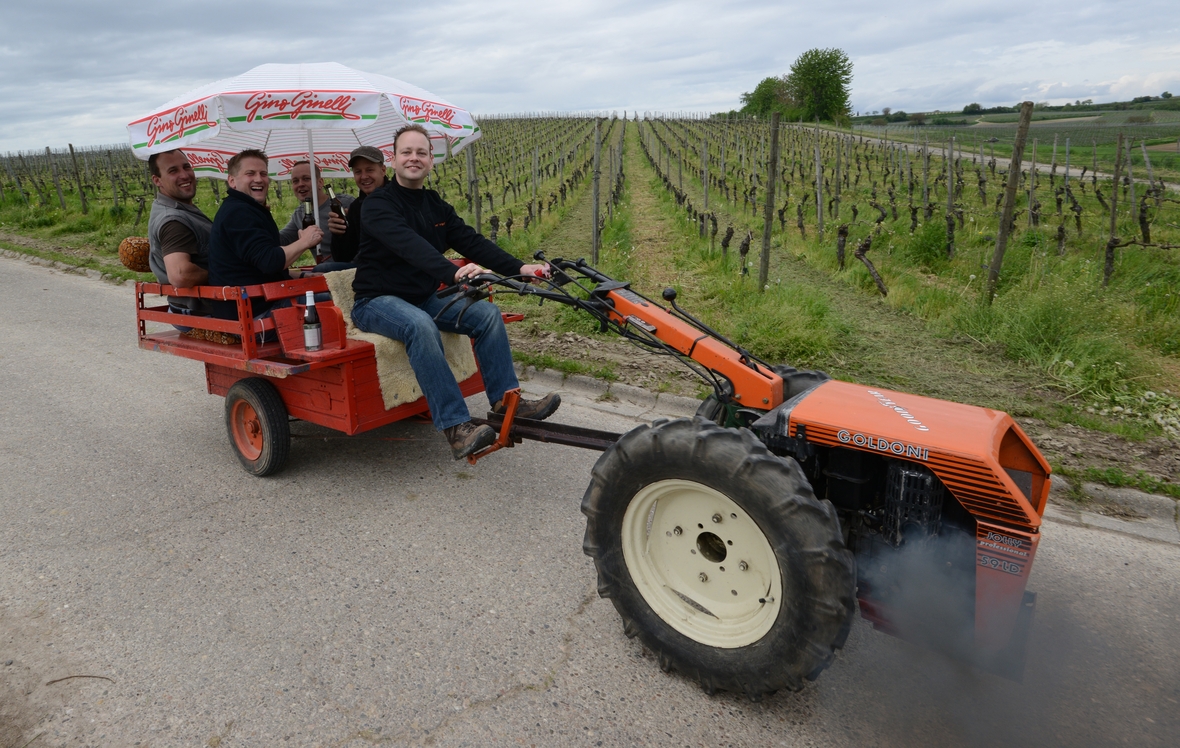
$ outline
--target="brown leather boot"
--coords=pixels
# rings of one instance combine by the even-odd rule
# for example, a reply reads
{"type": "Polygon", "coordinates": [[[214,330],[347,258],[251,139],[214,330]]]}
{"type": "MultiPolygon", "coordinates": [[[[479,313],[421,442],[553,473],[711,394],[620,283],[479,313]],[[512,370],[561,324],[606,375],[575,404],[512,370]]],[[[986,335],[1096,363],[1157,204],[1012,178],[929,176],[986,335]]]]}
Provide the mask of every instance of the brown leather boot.
{"type": "Polygon", "coordinates": [[[461,459],[490,445],[496,440],[496,432],[489,426],[476,424],[470,421],[442,430],[449,442],[455,459],[461,459]]]}
{"type": "MultiPolygon", "coordinates": [[[[515,415],[516,418],[522,418],[534,420],[544,420],[554,413],[559,407],[561,403],[560,395],[556,393],[550,393],[544,397],[537,400],[519,399],[515,415]]],[[[502,399],[493,408],[493,412],[500,415],[504,414],[506,410],[502,399]]]]}

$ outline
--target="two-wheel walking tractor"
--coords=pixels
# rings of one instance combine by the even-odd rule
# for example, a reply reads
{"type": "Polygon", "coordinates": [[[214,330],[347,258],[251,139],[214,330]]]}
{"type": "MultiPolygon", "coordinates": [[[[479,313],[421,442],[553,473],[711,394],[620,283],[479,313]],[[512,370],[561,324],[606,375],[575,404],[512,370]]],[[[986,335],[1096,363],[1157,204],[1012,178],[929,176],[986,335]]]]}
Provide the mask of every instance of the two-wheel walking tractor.
{"type": "MultiPolygon", "coordinates": [[[[694,677],[705,689],[743,692],[754,698],[816,678],[845,642],[856,607],[877,629],[932,647],[1009,678],[1020,679],[1036,595],[1026,591],[1050,484],[1048,463],[1010,416],[998,411],[837,381],[820,372],[766,364],[681,308],[672,288],[653,301],[580,261],[555,260],[550,281],[482,275],[441,291],[463,305],[499,290],[573,306],[646,351],[677,357],[714,389],[692,418],[662,419],[618,435],[552,423],[487,415],[500,439],[470,461],[528,438],[601,450],[580,508],[587,518],[584,548],[597,567],[599,593],[614,603],[628,636],[639,636],[664,668],[694,677]]],[[[322,277],[254,287],[175,289],[155,283],[137,284],[140,346],[205,361],[208,391],[226,396],[226,423],[231,443],[246,470],[262,476],[280,469],[289,451],[289,416],[352,434],[428,412],[424,398],[386,410],[381,399],[372,344],[347,338],[342,313],[331,303],[319,304],[324,340],[322,351],[304,351],[299,305],[275,310],[272,319],[254,320],[250,298],[273,301],[327,289],[322,277]],[[238,302],[237,321],[176,315],[145,304],[146,295],[195,295],[238,302]],[[175,331],[148,333],[145,322],[195,326],[233,341],[194,340],[175,331]]],[[[467,396],[483,390],[478,372],[460,384],[467,396]]]]}

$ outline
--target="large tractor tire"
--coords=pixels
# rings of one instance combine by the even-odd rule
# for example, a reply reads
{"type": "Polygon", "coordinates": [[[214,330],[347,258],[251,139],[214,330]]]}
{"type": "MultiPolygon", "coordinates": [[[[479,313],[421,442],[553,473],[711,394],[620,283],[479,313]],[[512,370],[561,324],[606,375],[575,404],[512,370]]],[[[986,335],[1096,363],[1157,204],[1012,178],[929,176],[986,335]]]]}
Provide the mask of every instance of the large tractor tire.
{"type": "Polygon", "coordinates": [[[653,423],[628,432],[597,461],[581,507],[588,520],[583,550],[595,560],[600,596],[609,597],[622,618],[626,635],[640,637],[665,670],[675,669],[697,680],[710,693],[720,689],[745,693],[755,699],[783,688],[799,690],[805,678],[814,679],[830,662],[847,637],[855,604],[854,558],[843,545],[836,512],[829,502],[817,500],[796,462],[773,455],[747,430],[727,429],[698,417],[653,423]]]}
{"type": "Polygon", "coordinates": [[[288,458],[291,438],[287,411],[278,392],[271,383],[260,377],[251,377],[236,381],[228,390],[225,402],[225,420],[230,443],[244,469],[250,474],[261,477],[272,475],[283,468],[288,458]]]}

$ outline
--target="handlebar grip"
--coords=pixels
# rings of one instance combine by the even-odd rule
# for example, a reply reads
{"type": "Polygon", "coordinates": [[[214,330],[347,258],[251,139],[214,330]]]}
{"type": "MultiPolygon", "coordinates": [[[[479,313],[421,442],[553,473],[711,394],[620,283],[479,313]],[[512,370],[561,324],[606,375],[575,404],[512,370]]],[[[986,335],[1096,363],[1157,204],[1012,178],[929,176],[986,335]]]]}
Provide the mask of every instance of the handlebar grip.
{"type": "Polygon", "coordinates": [[[449,297],[469,287],[463,283],[457,283],[437,292],[436,297],[440,299],[449,297]]]}

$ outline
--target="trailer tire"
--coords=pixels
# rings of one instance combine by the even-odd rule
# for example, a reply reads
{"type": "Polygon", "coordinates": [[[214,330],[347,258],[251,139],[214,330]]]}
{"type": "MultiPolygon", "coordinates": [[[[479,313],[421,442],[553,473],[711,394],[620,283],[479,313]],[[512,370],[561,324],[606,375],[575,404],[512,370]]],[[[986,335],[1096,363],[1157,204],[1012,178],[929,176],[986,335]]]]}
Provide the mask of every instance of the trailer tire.
{"type": "Polygon", "coordinates": [[[284,467],[290,451],[290,432],[287,411],[275,387],[263,378],[250,377],[236,381],[228,390],[225,403],[225,420],[230,443],[243,467],[248,473],[260,477],[272,475],[284,467]]]}
{"type": "Polygon", "coordinates": [[[656,422],[628,432],[597,461],[581,507],[588,520],[583,549],[596,563],[599,596],[610,598],[621,617],[627,636],[639,636],[665,670],[675,669],[698,681],[706,691],[729,690],[757,698],[784,688],[796,691],[828,665],[844,642],[855,606],[855,571],[853,557],[843,545],[837,515],[830,502],[817,500],[797,463],[774,455],[747,429],[725,429],[701,417],[656,422]]]}

